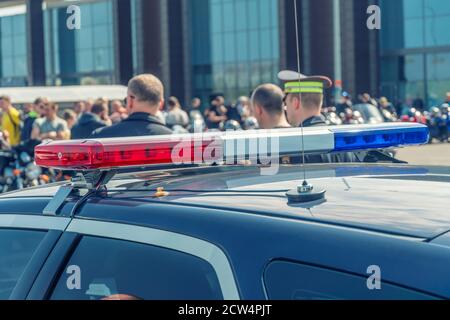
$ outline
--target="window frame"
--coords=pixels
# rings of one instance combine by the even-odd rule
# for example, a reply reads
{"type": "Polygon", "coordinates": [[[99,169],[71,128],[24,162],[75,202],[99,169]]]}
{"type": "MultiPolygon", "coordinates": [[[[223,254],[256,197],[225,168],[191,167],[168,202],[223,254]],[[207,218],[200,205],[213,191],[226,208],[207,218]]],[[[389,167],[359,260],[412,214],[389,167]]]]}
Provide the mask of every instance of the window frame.
{"type": "MultiPolygon", "coordinates": [[[[305,273],[313,271],[321,273],[325,276],[331,276],[349,282],[366,282],[369,278],[370,274],[364,275],[341,270],[314,264],[307,263],[294,260],[284,259],[273,259],[265,267],[262,277],[267,298],[273,300],[281,300],[277,297],[274,297],[268,277],[268,273],[271,267],[278,264],[283,265],[289,265],[298,268],[296,271],[305,273]]],[[[428,292],[423,292],[414,288],[410,288],[388,281],[381,279],[382,290],[373,292],[378,292],[382,294],[386,294],[386,290],[392,290],[403,291],[403,294],[409,294],[412,298],[393,298],[396,300],[412,301],[423,300],[439,300],[443,299],[428,292]]],[[[366,297],[345,299],[347,298],[335,297],[337,298],[329,298],[333,301],[345,301],[354,300],[365,301],[372,300],[366,297]]],[[[317,287],[314,292],[324,297],[331,297],[330,291],[317,287]]],[[[393,300],[386,295],[386,297],[382,297],[381,300],[393,300]]],[[[310,301],[308,300],[297,300],[300,301],[310,301]]],[[[366,292],[370,292],[369,287],[366,292]]],[[[320,301],[319,299],[314,301],[320,301]]]]}
{"type": "MultiPolygon", "coordinates": [[[[39,298],[45,299],[49,299],[61,277],[63,273],[61,270],[66,267],[66,263],[70,259],[77,248],[79,241],[83,236],[87,236],[131,242],[158,247],[187,254],[201,259],[210,264],[217,276],[224,300],[240,300],[240,296],[233,271],[230,263],[224,252],[220,248],[213,244],[206,241],[177,233],[152,228],[109,222],[97,221],[78,219],[74,219],[69,225],[65,234],[77,235],[78,241],[72,247],[69,254],[61,258],[57,275],[49,286],[46,295],[39,298]]],[[[32,295],[31,300],[37,297],[32,295]]]]}
{"type": "Polygon", "coordinates": [[[44,235],[41,241],[37,247],[31,258],[28,262],[23,272],[9,298],[11,300],[25,300],[32,286],[47,258],[50,254],[61,235],[70,222],[70,218],[50,217],[46,216],[28,215],[0,214],[0,230],[33,231],[42,232],[44,235]]]}

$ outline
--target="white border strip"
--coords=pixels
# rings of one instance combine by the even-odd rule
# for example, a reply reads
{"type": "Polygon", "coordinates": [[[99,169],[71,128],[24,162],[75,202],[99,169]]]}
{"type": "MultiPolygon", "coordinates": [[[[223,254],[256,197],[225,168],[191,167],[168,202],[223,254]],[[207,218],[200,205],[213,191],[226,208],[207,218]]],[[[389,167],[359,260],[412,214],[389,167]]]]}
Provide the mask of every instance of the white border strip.
{"type": "Polygon", "coordinates": [[[210,263],[216,272],[222,291],[225,300],[238,300],[240,299],[234,276],[228,260],[224,253],[217,246],[205,241],[191,237],[171,232],[143,227],[104,222],[74,219],[69,226],[66,232],[73,232],[85,235],[96,236],[107,238],[130,241],[145,244],[171,249],[192,255],[202,259],[210,263]]]}
{"type": "Polygon", "coordinates": [[[26,5],[14,5],[12,6],[0,7],[0,17],[6,17],[11,16],[22,15],[26,14],[27,10],[27,9],[26,5]]]}
{"type": "Polygon", "coordinates": [[[64,231],[69,224],[71,218],[57,217],[38,216],[26,215],[0,215],[0,228],[14,228],[25,229],[48,230],[55,230],[64,231]]]}

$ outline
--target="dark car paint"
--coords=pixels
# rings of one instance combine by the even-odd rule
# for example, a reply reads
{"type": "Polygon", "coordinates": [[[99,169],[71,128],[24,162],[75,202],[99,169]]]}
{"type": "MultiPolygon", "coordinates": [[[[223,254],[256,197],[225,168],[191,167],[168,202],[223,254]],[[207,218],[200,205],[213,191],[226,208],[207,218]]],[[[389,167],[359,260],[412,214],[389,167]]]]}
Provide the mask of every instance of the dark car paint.
{"type": "MultiPolygon", "coordinates": [[[[150,227],[180,233],[208,241],[220,247],[230,260],[242,299],[266,299],[262,276],[268,263],[276,259],[295,261],[367,277],[367,266],[377,265],[381,267],[383,281],[438,297],[450,298],[450,247],[429,243],[427,237],[419,236],[418,225],[412,235],[406,236],[386,230],[340,223],[329,219],[310,219],[279,214],[275,209],[267,208],[266,213],[234,208],[234,199],[228,207],[216,208],[206,205],[187,203],[174,196],[162,199],[155,199],[151,190],[135,193],[113,193],[107,198],[95,196],[79,209],[75,218],[106,221],[150,227]]],[[[176,171],[164,173],[142,173],[125,177],[112,183],[115,188],[125,183],[128,188],[146,187],[150,189],[156,186],[217,189],[226,188],[223,178],[239,175],[244,178],[248,168],[217,169],[176,171]],[[208,172],[199,179],[199,174],[202,170],[208,172]],[[201,183],[192,186],[193,178],[201,183]]],[[[10,194],[0,200],[0,214],[40,214],[51,198],[37,189],[33,197],[27,191],[10,194]]],[[[348,166],[348,174],[352,176],[376,174],[388,180],[388,175],[405,176],[417,175],[417,184],[428,174],[438,172],[444,175],[448,168],[421,168],[405,166],[396,167],[362,166],[348,166]]],[[[45,297],[43,292],[59,271],[70,244],[58,243],[38,277],[28,298],[37,299],[45,297]]],[[[321,177],[325,171],[333,171],[336,179],[345,177],[345,166],[320,166],[309,169],[309,173],[321,177]]],[[[78,198],[74,197],[63,206],[59,216],[69,216],[78,198]]]]}

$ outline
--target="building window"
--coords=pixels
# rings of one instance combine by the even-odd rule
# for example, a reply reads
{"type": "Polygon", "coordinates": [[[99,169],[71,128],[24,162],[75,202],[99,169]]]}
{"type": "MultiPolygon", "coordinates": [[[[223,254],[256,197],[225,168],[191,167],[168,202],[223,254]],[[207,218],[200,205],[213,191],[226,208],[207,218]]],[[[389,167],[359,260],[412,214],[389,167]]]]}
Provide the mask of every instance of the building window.
{"type": "Polygon", "coordinates": [[[50,8],[45,11],[45,24],[47,79],[49,85],[106,84],[114,83],[114,52],[113,29],[113,7],[111,1],[99,1],[95,2],[80,4],[81,14],[81,30],[69,30],[66,26],[67,13],[66,7],[50,8]]]}
{"type": "Polygon", "coordinates": [[[27,81],[27,75],[28,71],[27,62],[27,53],[26,48],[27,44],[26,35],[26,22],[25,15],[20,15],[0,17],[0,59],[1,63],[0,68],[0,86],[25,86],[27,81]]]}
{"type": "Polygon", "coordinates": [[[444,72],[449,69],[450,35],[447,30],[450,23],[450,2],[435,0],[410,0],[394,1],[382,0],[381,4],[383,12],[383,26],[381,32],[381,49],[382,53],[381,78],[381,92],[392,100],[397,100],[412,105],[414,100],[422,99],[427,107],[440,104],[444,101],[450,82],[450,77],[444,72]]]}
{"type": "Polygon", "coordinates": [[[210,70],[211,75],[204,74],[200,76],[213,82],[208,84],[203,81],[193,81],[194,95],[198,96],[216,93],[223,93],[228,100],[235,100],[241,95],[248,95],[255,86],[265,82],[276,82],[276,75],[280,60],[279,41],[278,0],[192,0],[191,9],[193,72],[193,79],[197,79],[199,70],[210,70]]]}

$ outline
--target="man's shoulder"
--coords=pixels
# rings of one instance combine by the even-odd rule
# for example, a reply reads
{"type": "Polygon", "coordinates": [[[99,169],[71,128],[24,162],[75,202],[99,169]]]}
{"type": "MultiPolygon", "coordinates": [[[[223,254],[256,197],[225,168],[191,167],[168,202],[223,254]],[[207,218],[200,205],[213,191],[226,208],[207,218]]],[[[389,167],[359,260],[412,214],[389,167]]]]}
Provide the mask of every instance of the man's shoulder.
{"type": "Polygon", "coordinates": [[[35,122],[34,120],[35,125],[37,125],[41,126],[46,120],[45,118],[36,118],[35,122]]]}
{"type": "Polygon", "coordinates": [[[54,121],[54,123],[58,126],[60,126],[67,127],[67,123],[64,119],[57,117],[56,118],[54,121]]]}
{"type": "Polygon", "coordinates": [[[10,107],[9,113],[13,116],[20,116],[20,112],[14,107],[10,107]]]}
{"type": "Polygon", "coordinates": [[[65,120],[59,117],[56,117],[55,120],[55,122],[60,123],[67,123],[65,120]]]}
{"type": "Polygon", "coordinates": [[[123,124],[124,123],[120,122],[111,126],[106,126],[98,128],[94,131],[93,132],[90,137],[93,138],[112,138],[117,137],[120,132],[122,127],[123,127],[123,124]]]}
{"type": "Polygon", "coordinates": [[[100,128],[96,130],[92,133],[91,138],[101,139],[102,138],[114,138],[135,136],[156,135],[169,135],[174,132],[168,128],[164,124],[156,123],[145,123],[145,125],[140,123],[136,123],[131,127],[129,123],[125,120],[112,126],[100,128]]]}

